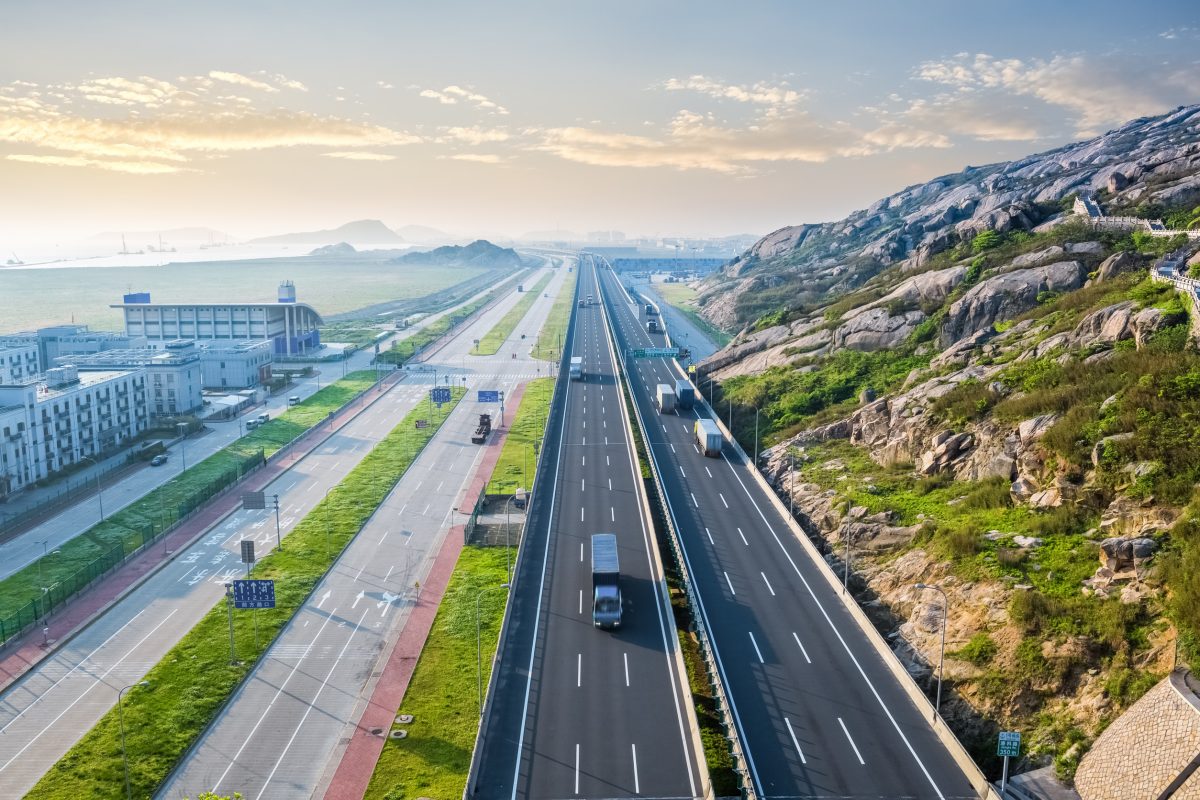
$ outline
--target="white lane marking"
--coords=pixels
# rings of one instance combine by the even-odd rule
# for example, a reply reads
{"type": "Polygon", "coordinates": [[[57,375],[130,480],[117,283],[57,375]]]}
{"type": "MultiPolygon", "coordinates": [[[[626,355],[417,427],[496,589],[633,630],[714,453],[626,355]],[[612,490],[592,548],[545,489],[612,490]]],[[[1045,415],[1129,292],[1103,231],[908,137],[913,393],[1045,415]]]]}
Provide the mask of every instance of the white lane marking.
{"type": "Polygon", "coordinates": [[[360,578],[367,564],[365,562],[356,575],[355,580],[356,582],[360,578]]]}
{"type": "Polygon", "coordinates": [[[680,464],[679,468],[682,475],[685,480],[686,478],[686,474],[683,468],[680,464]]]}
{"type": "Polygon", "coordinates": [[[582,445],[586,446],[586,436],[583,436],[582,439],[582,445]]]}
{"type": "Polygon", "coordinates": [[[323,604],[328,600],[332,593],[332,590],[327,590],[322,596],[320,600],[315,607],[318,610],[320,610],[323,604]]]}
{"type": "Polygon", "coordinates": [[[694,493],[690,493],[691,498],[693,501],[694,507],[698,508],[698,503],[695,497],[694,493]]]}
{"type": "Polygon", "coordinates": [[[422,515],[423,516],[427,515],[430,507],[431,507],[431,504],[427,504],[426,508],[423,510],[422,515]]]}
{"type": "Polygon", "coordinates": [[[748,547],[748,542],[742,531],[740,527],[738,527],[737,530],[744,544],[748,547]]]}
{"type": "Polygon", "coordinates": [[[582,506],[580,510],[581,512],[580,517],[580,521],[583,522],[584,520],[584,509],[582,506]]]}
{"type": "Polygon", "coordinates": [[[583,478],[581,478],[581,493],[585,491],[585,482],[583,478]]]}
{"type": "Polygon", "coordinates": [[[115,669],[119,666],[139,647],[148,639],[174,615],[178,609],[174,609],[165,617],[141,639],[97,678],[48,724],[40,731],[29,739],[21,749],[0,768],[0,772],[6,769],[16,760],[38,739],[48,731],[55,727],[59,720],[64,716],[94,688],[104,682],[105,678],[115,669]]]}
{"type": "Polygon", "coordinates": [[[860,764],[865,766],[865,762],[862,757],[844,722],[841,717],[838,717],[838,721],[860,764]]]}
{"type": "Polygon", "coordinates": [[[727,572],[723,571],[723,572],[732,595],[736,595],[736,592],[733,587],[730,579],[727,572]]]}
{"type": "Polygon", "coordinates": [[[785,723],[788,729],[789,734],[800,758],[802,764],[806,764],[807,762],[800,746],[789,719],[785,717],[785,723]]]}
{"type": "Polygon", "coordinates": [[[630,686],[629,670],[627,653],[626,651],[623,655],[624,668],[625,682],[626,687],[630,686]]]}
{"type": "Polygon", "coordinates": [[[179,578],[178,577],[177,582],[181,582],[191,574],[197,567],[193,566],[185,573],[179,578]]]}
{"type": "Polygon", "coordinates": [[[753,646],[758,658],[760,663],[765,663],[764,659],[755,639],[752,632],[748,632],[753,646]]]}
{"type": "Polygon", "coordinates": [[[693,445],[692,445],[696,453],[698,454],[701,452],[700,451],[697,445],[693,443],[693,445]]]}
{"type": "Polygon", "coordinates": [[[363,599],[365,595],[364,591],[361,590],[355,598],[353,605],[352,603],[351,609],[356,608],[357,604],[363,599]]]}
{"type": "Polygon", "coordinates": [[[665,434],[667,431],[667,429],[665,423],[664,425],[663,423],[662,428],[665,434]]]}
{"type": "Polygon", "coordinates": [[[705,470],[709,477],[713,479],[713,476],[711,472],[707,466],[705,466],[705,470]]]}
{"type": "Polygon", "coordinates": [[[760,575],[761,575],[765,583],[772,596],[777,596],[773,589],[771,585],[764,572],[760,571],[760,575]]]}
{"type": "Polygon", "coordinates": [[[631,743],[633,767],[634,782],[635,794],[640,792],[640,788],[637,765],[637,761],[636,744],[631,743]]]}
{"type": "Polygon", "coordinates": [[[812,663],[806,650],[795,632],[793,632],[793,637],[797,644],[800,648],[802,653],[807,663],[811,664],[812,663]]]}
{"type": "Polygon", "coordinates": [[[610,459],[609,461],[609,456],[606,455],[606,466],[611,466],[610,459]]]}
{"type": "Polygon", "coordinates": [[[610,521],[611,521],[615,522],[615,507],[610,507],[610,521]]]}
{"type": "Polygon", "coordinates": [[[859,673],[900,737],[914,760],[918,765],[939,798],[945,800],[945,797],[887,706],[867,676],[865,671],[816,595],[815,591],[801,572],[791,555],[784,546],[774,528],[745,485],[732,462],[722,453],[722,457],[729,465],[732,472],[785,556],[822,614],[830,628],[836,636],[859,673]]]}
{"type": "Polygon", "coordinates": [[[611,492],[612,488],[612,483],[611,478],[608,478],[608,488],[611,492]]]}
{"type": "Polygon", "coordinates": [[[577,655],[577,687],[581,687],[582,661],[582,657],[581,653],[577,655]]]}
{"type": "Polygon", "coordinates": [[[722,493],[718,492],[721,500],[727,510],[729,506],[727,502],[722,493]]]}
{"type": "Polygon", "coordinates": [[[419,481],[415,488],[415,489],[419,490],[422,484],[423,484],[423,480],[419,481]]]}
{"type": "Polygon", "coordinates": [[[608,438],[605,434],[604,438],[604,442],[605,446],[608,446],[609,443],[608,438]]]}
{"type": "Polygon", "coordinates": [[[407,507],[407,502],[402,505],[402,506],[398,513],[398,516],[402,516],[404,512],[407,507]]]}
{"type": "Polygon", "coordinates": [[[436,489],[435,488],[435,493],[440,492],[444,484],[444,480],[440,481],[436,489]]]}
{"type": "Polygon", "coordinates": [[[586,466],[586,456],[582,456],[584,457],[581,457],[581,466],[586,466]]]}
{"type": "Polygon", "coordinates": [[[707,527],[705,527],[705,531],[707,536],[708,536],[710,543],[715,545],[715,543],[711,534],[711,533],[707,527]]]}
{"type": "Polygon", "coordinates": [[[578,612],[581,616],[583,612],[582,608],[583,598],[582,588],[579,591],[579,608],[578,612]]]}
{"type": "Polygon", "coordinates": [[[268,775],[262,787],[255,800],[261,800],[280,765],[281,765],[296,737],[303,728],[308,715],[311,713],[324,689],[328,685],[330,677],[339,665],[345,653],[361,626],[369,609],[365,609],[364,613],[356,624],[312,699],[307,705],[305,712],[288,741],[271,771],[268,775]]]}
{"type": "Polygon", "coordinates": [[[580,544],[580,561],[583,562],[584,558],[584,546],[582,542],[580,544]]]}
{"type": "Polygon", "coordinates": [[[673,454],[674,453],[676,452],[673,444],[671,443],[669,443],[670,448],[673,454]]]}
{"type": "Polygon", "coordinates": [[[579,743],[576,743],[575,748],[575,763],[574,786],[574,794],[579,795],[579,753],[580,747],[579,743]]]}

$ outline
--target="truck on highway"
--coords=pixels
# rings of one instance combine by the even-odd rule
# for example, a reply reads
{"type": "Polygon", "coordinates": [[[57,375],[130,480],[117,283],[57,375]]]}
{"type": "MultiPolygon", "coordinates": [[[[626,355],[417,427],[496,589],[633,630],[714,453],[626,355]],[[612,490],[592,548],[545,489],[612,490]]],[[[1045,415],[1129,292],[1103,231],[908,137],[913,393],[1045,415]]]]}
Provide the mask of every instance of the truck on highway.
{"type": "Polygon", "coordinates": [[[674,412],[676,408],[676,395],[674,389],[668,384],[658,384],[656,391],[656,404],[660,414],[664,414],[674,412]]]}
{"type": "Polygon", "coordinates": [[[657,320],[651,319],[646,322],[647,331],[651,333],[655,333],[659,332],[659,326],[657,320]]]}
{"type": "Polygon", "coordinates": [[[602,628],[618,628],[621,624],[622,603],[620,589],[620,577],[616,534],[601,533],[591,536],[593,599],[593,625],[602,628]]]}
{"type": "Polygon", "coordinates": [[[586,299],[587,301],[587,305],[590,306],[594,304],[594,299],[593,295],[589,294],[586,299]]]}
{"type": "Polygon", "coordinates": [[[693,430],[696,442],[704,456],[711,457],[719,457],[723,448],[724,438],[722,433],[714,420],[707,418],[696,419],[693,430]]]}
{"type": "Polygon", "coordinates": [[[569,376],[571,380],[583,380],[584,376],[583,369],[583,359],[581,356],[571,357],[569,368],[569,376]]]}
{"type": "Polygon", "coordinates": [[[647,303],[645,309],[647,316],[657,316],[658,312],[654,305],[647,303]]]}
{"type": "Polygon", "coordinates": [[[677,408],[687,410],[693,408],[695,400],[695,391],[691,382],[686,379],[677,379],[675,383],[675,391],[677,408]]]}
{"type": "Polygon", "coordinates": [[[479,415],[479,423],[472,437],[472,442],[476,444],[484,444],[486,441],[491,431],[491,416],[487,413],[483,413],[479,415]]]}
{"type": "Polygon", "coordinates": [[[519,284],[517,287],[517,292],[520,293],[524,291],[523,284],[519,284]]]}
{"type": "Polygon", "coordinates": [[[578,307],[581,308],[585,307],[586,303],[585,299],[580,298],[578,302],[578,307]]]}

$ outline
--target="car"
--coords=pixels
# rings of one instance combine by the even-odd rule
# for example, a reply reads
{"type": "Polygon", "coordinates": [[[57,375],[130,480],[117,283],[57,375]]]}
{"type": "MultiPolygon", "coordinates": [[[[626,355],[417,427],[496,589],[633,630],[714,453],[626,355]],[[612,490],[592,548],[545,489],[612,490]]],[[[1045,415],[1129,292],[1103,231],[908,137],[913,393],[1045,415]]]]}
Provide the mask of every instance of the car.
{"type": "Polygon", "coordinates": [[[288,398],[288,402],[289,406],[293,406],[297,405],[301,402],[301,398],[297,395],[293,395],[288,398]]]}
{"type": "Polygon", "coordinates": [[[160,454],[153,457],[150,462],[151,466],[159,466],[163,465],[167,463],[168,459],[167,455],[164,454],[160,454]]]}

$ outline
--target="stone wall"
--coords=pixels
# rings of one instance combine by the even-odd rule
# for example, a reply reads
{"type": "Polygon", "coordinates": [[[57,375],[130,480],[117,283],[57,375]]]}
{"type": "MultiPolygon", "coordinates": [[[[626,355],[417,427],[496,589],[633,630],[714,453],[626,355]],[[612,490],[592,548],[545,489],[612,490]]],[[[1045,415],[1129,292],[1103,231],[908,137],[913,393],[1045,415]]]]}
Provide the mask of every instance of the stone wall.
{"type": "MultiPolygon", "coordinates": [[[[1188,673],[1176,671],[1159,683],[1108,727],[1084,757],[1075,776],[1076,788],[1083,800],[1156,800],[1200,752],[1200,701],[1189,684],[1188,673]]],[[[1200,773],[1195,773],[1171,795],[1172,800],[1200,800],[1200,773]]]]}

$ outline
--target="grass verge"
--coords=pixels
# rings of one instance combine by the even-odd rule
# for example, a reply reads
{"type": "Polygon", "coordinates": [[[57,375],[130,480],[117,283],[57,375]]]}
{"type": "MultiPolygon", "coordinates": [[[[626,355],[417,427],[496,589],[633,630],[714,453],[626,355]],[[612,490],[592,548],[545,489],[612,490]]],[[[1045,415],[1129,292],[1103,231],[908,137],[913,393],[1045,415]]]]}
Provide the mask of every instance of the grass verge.
{"type": "Polygon", "coordinates": [[[505,581],[506,559],[504,547],[465,547],[460,556],[398,713],[413,714],[406,739],[386,741],[364,797],[373,800],[426,797],[436,800],[458,800],[462,797],[477,731],[477,698],[476,611],[477,597],[480,608],[481,654],[485,697],[507,596],[499,586],[505,581]]]}
{"type": "Polygon", "coordinates": [[[7,636],[30,622],[37,613],[32,604],[43,597],[42,586],[51,590],[46,594],[53,608],[66,601],[95,570],[98,574],[119,561],[122,554],[128,554],[200,505],[246,470],[253,467],[314,426],[375,382],[375,371],[357,371],[329,385],[287,411],[193,466],[63,545],[58,550],[34,562],[0,582],[0,622],[7,636]]]}
{"type": "MultiPolygon", "coordinates": [[[[429,428],[415,429],[414,420],[429,413],[424,407],[410,413],[292,531],[283,550],[269,553],[254,566],[252,577],[275,580],[278,608],[234,615],[237,664],[229,664],[227,608],[220,601],[144,676],[151,686],[126,693],[123,715],[133,794],[140,798],[152,795],[176,763],[248,673],[261,653],[254,652],[254,613],[258,615],[259,638],[265,646],[300,607],[332,563],[403,474],[422,446],[433,436],[465,390],[454,389],[454,401],[435,413],[429,428]]],[[[119,797],[124,786],[117,710],[111,710],[44,775],[27,796],[47,800],[71,800],[82,797],[119,797]]]]}
{"type": "Polygon", "coordinates": [[[508,313],[479,340],[479,344],[472,349],[471,353],[475,355],[491,355],[495,354],[525,316],[544,290],[553,276],[552,272],[546,275],[531,289],[526,290],[525,294],[508,313]]]}
{"type": "Polygon", "coordinates": [[[539,334],[533,352],[533,357],[540,360],[555,361],[559,359],[562,346],[575,302],[575,294],[578,274],[573,272],[568,274],[557,296],[553,306],[539,334]]]}
{"type": "Polygon", "coordinates": [[[712,324],[699,313],[699,308],[695,301],[699,293],[686,284],[680,283],[656,283],[653,287],[660,297],[689,319],[693,325],[699,329],[708,338],[719,347],[723,347],[731,341],[732,337],[712,324]]]}
{"type": "Polygon", "coordinates": [[[543,439],[546,417],[553,391],[555,378],[541,378],[527,382],[521,402],[507,436],[498,461],[487,486],[487,494],[499,495],[512,494],[519,487],[529,488],[535,466],[536,449],[543,439]]]}

